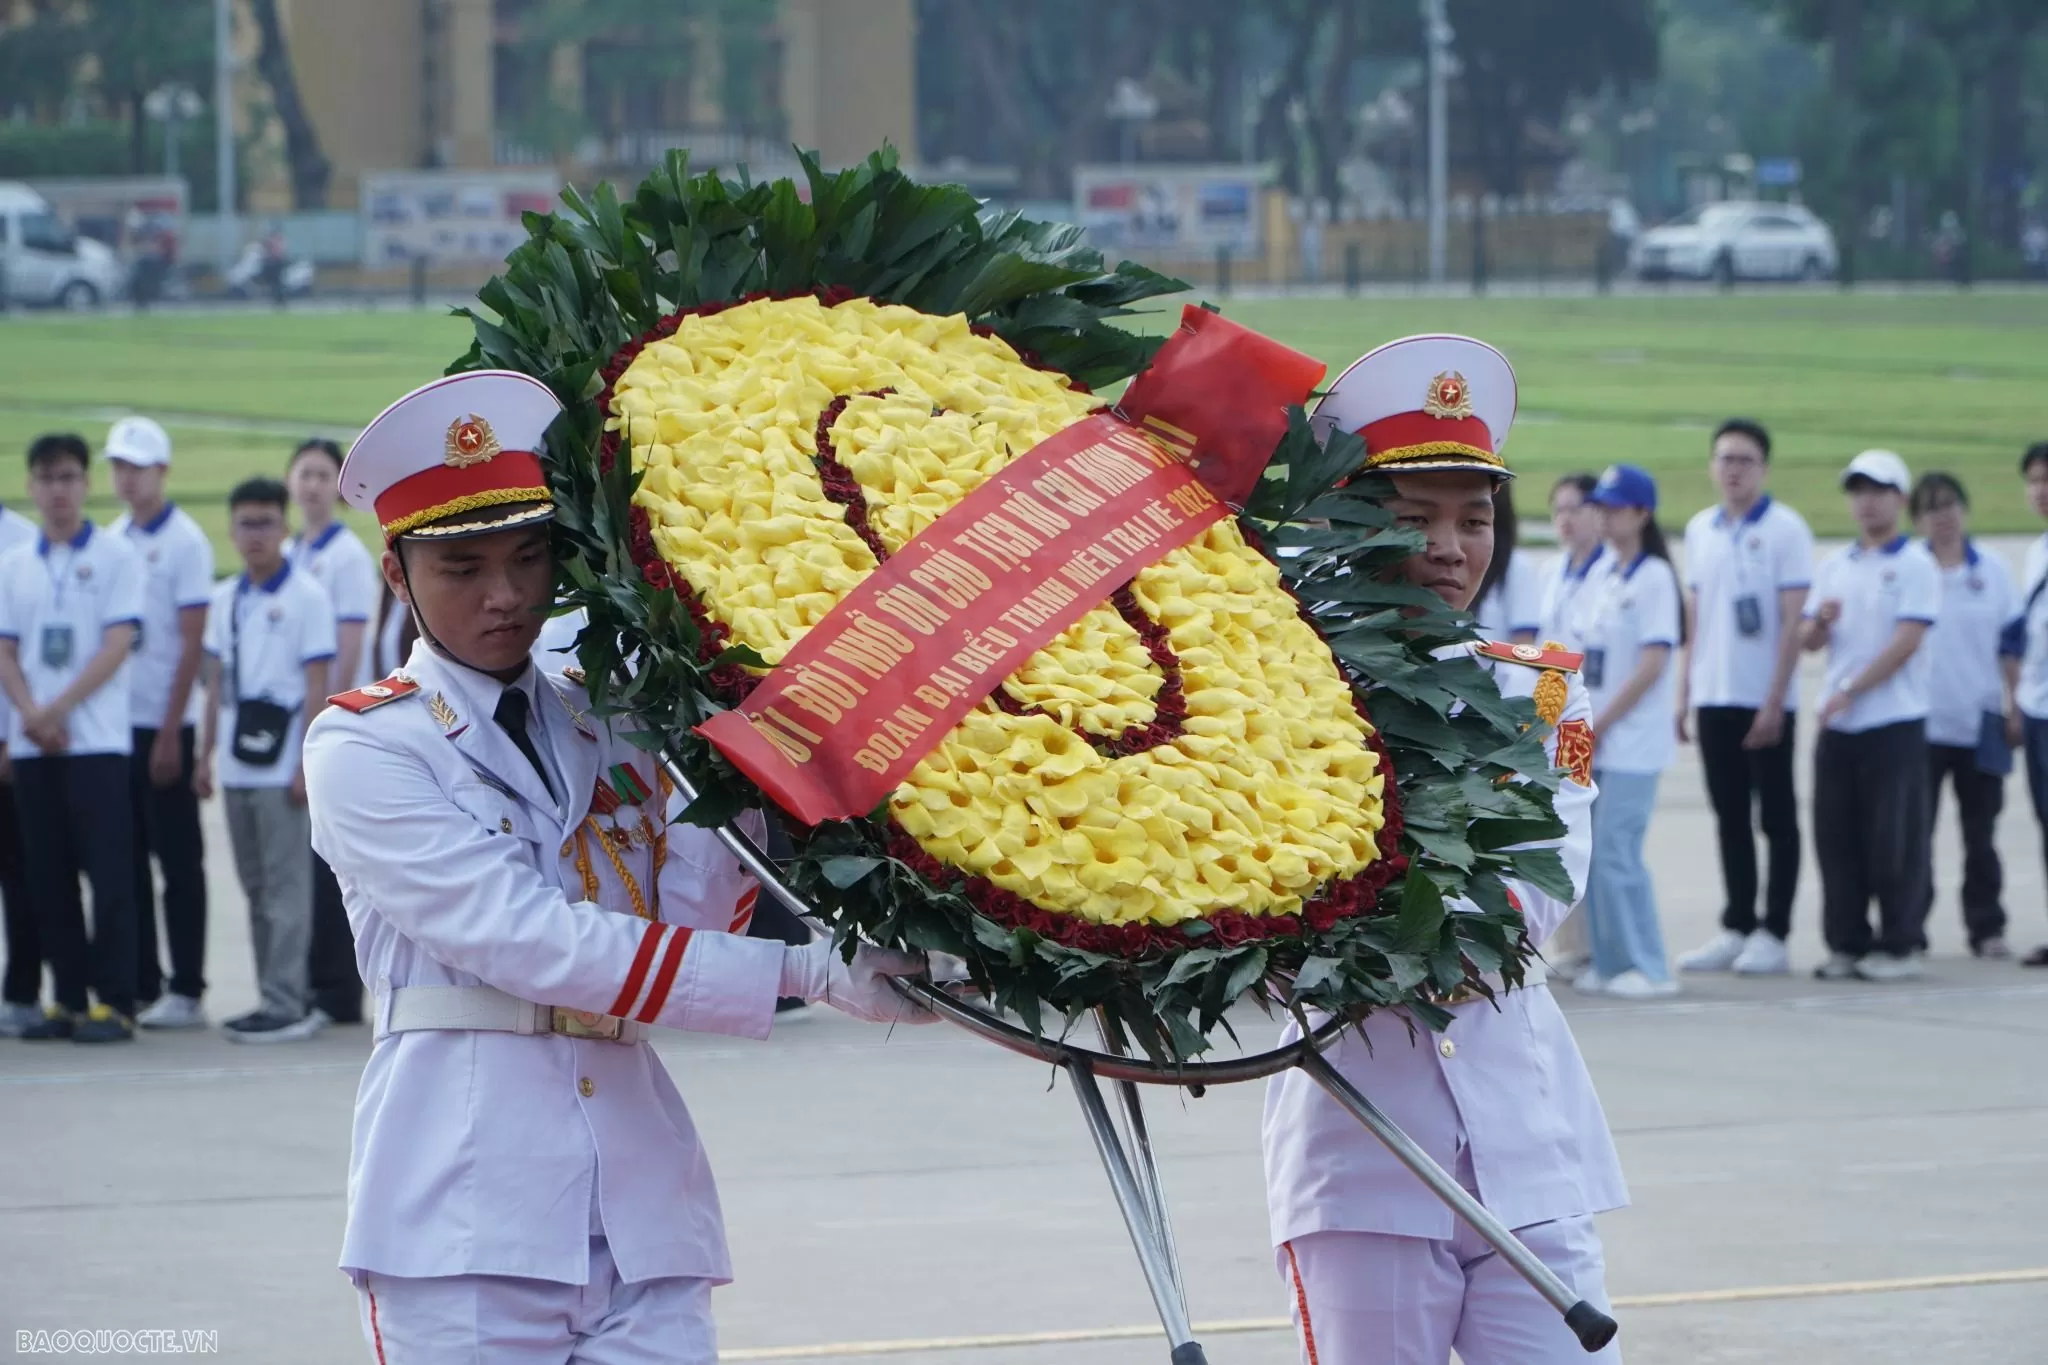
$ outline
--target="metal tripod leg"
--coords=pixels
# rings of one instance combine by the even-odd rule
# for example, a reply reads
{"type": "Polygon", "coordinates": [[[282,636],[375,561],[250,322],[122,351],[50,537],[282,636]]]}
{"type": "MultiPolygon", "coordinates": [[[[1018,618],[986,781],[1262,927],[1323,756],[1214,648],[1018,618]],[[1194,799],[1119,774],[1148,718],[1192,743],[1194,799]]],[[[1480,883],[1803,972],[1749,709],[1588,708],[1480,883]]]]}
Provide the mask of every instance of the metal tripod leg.
{"type": "Polygon", "coordinates": [[[1297,1064],[1355,1117],[1460,1218],[1474,1229],[1527,1281],[1559,1310],[1587,1353],[1598,1351],[1612,1340],[1619,1328],[1614,1319],[1583,1299],[1465,1189],[1319,1053],[1310,1050],[1297,1064]]]}
{"type": "MultiPolygon", "coordinates": [[[[1138,1085],[1129,1079],[1119,1079],[1115,1084],[1141,1192],[1147,1201],[1178,1295],[1185,1306],[1186,1292],[1181,1277],[1178,1255],[1162,1181],[1150,1141],[1138,1085]]],[[[1097,1023],[1107,1051],[1120,1057],[1129,1056],[1128,1040],[1120,1024],[1107,1011],[1097,1010],[1097,1023]]]]}
{"type": "MultiPolygon", "coordinates": [[[[1171,1348],[1171,1365],[1207,1365],[1202,1346],[1194,1340],[1161,1199],[1155,1217],[1153,1200],[1161,1198],[1148,1144],[1141,1138],[1138,1144],[1148,1179],[1141,1185],[1107,1108],[1092,1066],[1076,1058],[1065,1066],[1123,1216],[1171,1348]]],[[[1136,1097],[1132,1095],[1127,1112],[1137,1114],[1136,1097]]]]}

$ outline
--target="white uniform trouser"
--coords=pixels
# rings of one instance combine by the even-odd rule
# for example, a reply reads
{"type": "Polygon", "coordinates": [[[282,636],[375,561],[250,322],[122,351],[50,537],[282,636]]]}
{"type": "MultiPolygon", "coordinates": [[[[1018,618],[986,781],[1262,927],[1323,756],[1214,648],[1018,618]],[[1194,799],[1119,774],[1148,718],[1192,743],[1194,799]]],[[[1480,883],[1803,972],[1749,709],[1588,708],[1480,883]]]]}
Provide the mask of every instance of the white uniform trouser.
{"type": "Polygon", "coordinates": [[[584,1285],[492,1275],[409,1278],[366,1273],[357,1275],[360,1313],[365,1339],[376,1365],[715,1365],[717,1353],[710,1280],[691,1278],[661,1278],[628,1285],[621,1282],[604,1238],[591,1238],[589,1283],[584,1285]]]}
{"type": "MultiPolygon", "coordinates": [[[[1297,1237],[1276,1250],[1276,1262],[1287,1292],[1304,1365],[1448,1365],[1453,1348],[1465,1365],[1621,1365],[1621,1353],[1615,1342],[1589,1356],[1554,1308],[1461,1219],[1449,1240],[1357,1232],[1320,1232],[1297,1237]]],[[[1591,1216],[1581,1215],[1514,1229],[1521,1241],[1582,1297],[1607,1312],[1603,1250],[1591,1216]]],[[[1456,1175],[1469,1192],[1476,1183],[1468,1152],[1461,1151],[1456,1175]]]]}
{"type": "MultiPolygon", "coordinates": [[[[1453,1348],[1465,1365],[1621,1365],[1618,1343],[1588,1356],[1555,1309],[1464,1225],[1450,1241],[1342,1231],[1306,1235],[1278,1248],[1277,1262],[1287,1288],[1304,1365],[1448,1365],[1453,1348]]],[[[1590,1216],[1580,1216],[1515,1230],[1524,1243],[1598,1308],[1606,1311],[1601,1246],[1590,1216]]]]}

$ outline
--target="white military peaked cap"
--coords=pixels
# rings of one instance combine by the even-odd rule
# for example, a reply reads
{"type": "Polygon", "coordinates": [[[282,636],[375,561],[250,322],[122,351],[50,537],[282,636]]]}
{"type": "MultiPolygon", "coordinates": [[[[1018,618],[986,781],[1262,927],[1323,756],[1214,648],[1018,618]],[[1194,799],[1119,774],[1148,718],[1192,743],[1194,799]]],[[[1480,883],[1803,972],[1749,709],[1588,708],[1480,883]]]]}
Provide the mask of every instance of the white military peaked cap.
{"type": "Polygon", "coordinates": [[[480,534],[553,519],[553,503],[539,453],[547,427],[564,408],[551,390],[537,379],[512,371],[487,370],[450,375],[410,392],[374,419],[353,444],[340,475],[340,494],[351,506],[374,513],[389,543],[403,536],[450,538],[480,534]]]}
{"type": "Polygon", "coordinates": [[[1312,425],[1322,439],[1336,429],[1361,435],[1367,449],[1364,469],[1389,471],[1476,470],[1501,478],[1512,477],[1501,454],[1517,408],[1517,387],[1513,369],[1500,350],[1472,338],[1449,334],[1412,336],[1386,343],[1358,359],[1337,378],[1312,414],[1312,425]]]}

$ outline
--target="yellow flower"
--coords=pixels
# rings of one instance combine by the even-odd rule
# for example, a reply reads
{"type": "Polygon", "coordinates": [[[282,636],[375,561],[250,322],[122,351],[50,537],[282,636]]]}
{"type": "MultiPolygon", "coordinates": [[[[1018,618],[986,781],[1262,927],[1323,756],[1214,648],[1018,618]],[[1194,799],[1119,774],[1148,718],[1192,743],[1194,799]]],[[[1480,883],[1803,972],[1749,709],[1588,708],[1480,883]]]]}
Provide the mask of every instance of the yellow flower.
{"type": "MultiPolygon", "coordinates": [[[[1138,573],[1131,591],[1142,614],[1162,626],[1178,664],[1187,715],[1176,738],[1134,754],[1113,757],[1084,741],[1154,724],[1164,678],[1136,628],[1107,603],[1039,650],[1002,686],[1023,716],[984,701],[919,762],[889,801],[894,821],[929,854],[1048,910],[1103,923],[1173,924],[1225,908],[1266,915],[1295,913],[1322,885],[1358,874],[1377,856],[1385,776],[1343,676],[1266,561],[1227,520],[1138,573]]],[[[807,298],[753,303],[683,320],[672,337],[648,344],[616,383],[609,425],[630,445],[656,546],[704,607],[773,665],[877,564],[875,553],[824,489],[817,464],[820,419],[843,398],[826,434],[833,456],[862,486],[869,532],[892,554],[1008,462],[1088,413],[1097,403],[1059,375],[1026,366],[1002,340],[973,333],[965,320],[859,299],[828,308],[807,298]]]]}

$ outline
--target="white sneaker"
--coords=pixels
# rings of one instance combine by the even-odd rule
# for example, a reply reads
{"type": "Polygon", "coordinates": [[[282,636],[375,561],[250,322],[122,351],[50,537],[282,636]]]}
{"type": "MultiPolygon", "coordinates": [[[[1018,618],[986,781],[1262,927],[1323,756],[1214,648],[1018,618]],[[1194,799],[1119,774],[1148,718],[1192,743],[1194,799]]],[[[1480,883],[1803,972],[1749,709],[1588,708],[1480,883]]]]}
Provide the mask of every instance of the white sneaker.
{"type": "Polygon", "coordinates": [[[1919,978],[1923,973],[1923,962],[1918,954],[1895,956],[1884,953],[1875,953],[1858,960],[1855,969],[1856,975],[1866,981],[1877,983],[1900,982],[1919,978]]]}
{"type": "Polygon", "coordinates": [[[1845,981],[1857,979],[1859,975],[1859,960],[1845,953],[1831,953],[1824,963],[1815,969],[1814,974],[1816,979],[1827,981],[1845,981]]]}
{"type": "Polygon", "coordinates": [[[0,1002],[0,1037],[19,1038],[26,1029],[43,1021],[45,1014],[40,1005],[0,1002]]]}
{"type": "Polygon", "coordinates": [[[139,1015],[136,1022],[141,1027],[151,1029],[181,1029],[205,1027],[207,1020],[199,999],[168,992],[161,996],[139,1015]]]}
{"type": "Polygon", "coordinates": [[[1629,999],[1648,999],[1672,996],[1680,992],[1679,984],[1674,980],[1654,981],[1639,970],[1631,969],[1616,976],[1607,983],[1605,993],[1610,996],[1629,999]]]}
{"type": "Polygon", "coordinates": [[[1789,953],[1785,942],[1767,930],[1759,929],[1749,935],[1732,965],[1732,970],[1739,975],[1774,975],[1787,974],[1790,970],[1789,953]]]}
{"type": "Polygon", "coordinates": [[[1745,936],[1724,928],[1709,942],[1679,957],[1676,965],[1682,971],[1707,972],[1726,971],[1733,967],[1748,941],[1745,936]]]}
{"type": "Polygon", "coordinates": [[[1606,993],[1610,980],[1592,967],[1588,967],[1571,979],[1572,988],[1581,993],[1598,995],[1606,993]]]}

